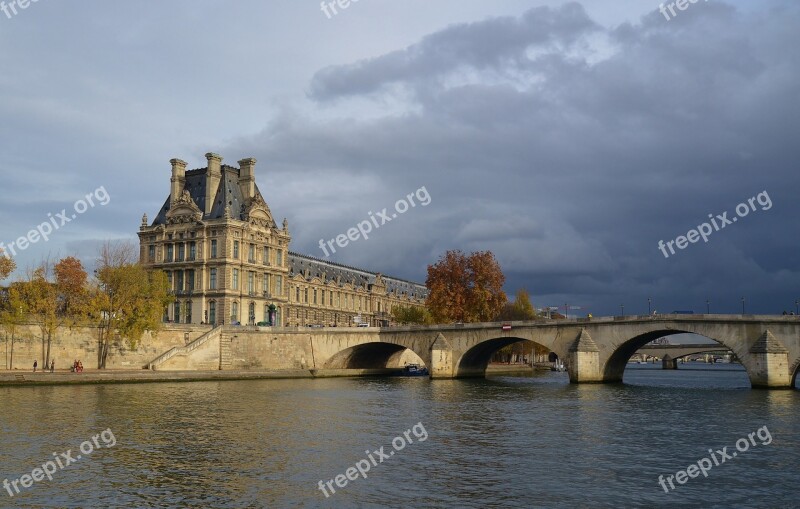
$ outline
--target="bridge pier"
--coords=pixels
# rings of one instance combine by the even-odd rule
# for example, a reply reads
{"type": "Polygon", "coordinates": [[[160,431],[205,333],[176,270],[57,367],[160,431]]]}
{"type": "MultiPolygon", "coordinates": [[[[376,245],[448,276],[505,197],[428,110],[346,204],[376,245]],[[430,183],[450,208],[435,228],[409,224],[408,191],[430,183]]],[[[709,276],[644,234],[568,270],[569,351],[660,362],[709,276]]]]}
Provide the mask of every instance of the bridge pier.
{"type": "Polygon", "coordinates": [[[774,336],[770,331],[766,330],[749,350],[750,358],[749,360],[752,366],[748,371],[753,388],[781,389],[782,388],[789,389],[793,388],[793,379],[789,364],[788,351],[774,336]]]}
{"type": "Polygon", "coordinates": [[[600,368],[599,349],[594,341],[586,330],[582,329],[577,338],[569,350],[569,359],[567,367],[571,383],[604,383],[603,374],[600,368]]]}
{"type": "Polygon", "coordinates": [[[456,377],[453,360],[453,349],[451,345],[444,336],[443,334],[439,333],[431,348],[430,355],[430,361],[429,370],[431,379],[451,379],[456,377]]]}
{"type": "Polygon", "coordinates": [[[662,359],[662,369],[667,370],[678,370],[678,359],[672,357],[667,353],[662,359]]]}

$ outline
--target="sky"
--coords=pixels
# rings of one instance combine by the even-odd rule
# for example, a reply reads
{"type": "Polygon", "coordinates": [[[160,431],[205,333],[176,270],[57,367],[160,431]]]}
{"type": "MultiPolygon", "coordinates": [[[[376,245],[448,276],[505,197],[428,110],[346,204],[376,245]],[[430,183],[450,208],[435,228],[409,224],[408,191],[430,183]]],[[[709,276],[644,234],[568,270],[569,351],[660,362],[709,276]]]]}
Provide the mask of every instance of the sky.
{"type": "Polygon", "coordinates": [[[49,237],[16,249],[17,277],[44,258],[78,257],[90,267],[100,243],[108,239],[134,240],[144,213],[152,220],[169,193],[170,158],[182,158],[193,168],[205,167],[205,152],[220,153],[228,165],[255,156],[257,182],[277,221],[288,218],[293,250],[325,259],[321,244],[376,216],[368,236],[328,254],[330,260],[424,283],[427,268],[448,250],[493,251],[504,270],[508,295],[526,287],[536,307],[570,305],[592,315],[644,314],[651,310],[726,313],[747,313],[793,312],[800,296],[797,246],[800,134],[800,4],[792,0],[696,2],[682,10],[640,0],[545,1],[361,0],[335,10],[307,0],[121,2],[41,0],[0,14],[0,190],[0,242],[7,247],[37,227],[49,237]]]}

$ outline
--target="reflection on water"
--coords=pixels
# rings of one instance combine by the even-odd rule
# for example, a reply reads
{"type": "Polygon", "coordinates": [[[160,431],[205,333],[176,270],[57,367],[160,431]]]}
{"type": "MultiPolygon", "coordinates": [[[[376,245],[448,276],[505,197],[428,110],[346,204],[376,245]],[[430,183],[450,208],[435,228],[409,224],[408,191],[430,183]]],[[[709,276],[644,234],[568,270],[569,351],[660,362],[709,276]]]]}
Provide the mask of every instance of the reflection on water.
{"type": "Polygon", "coordinates": [[[526,378],[495,377],[484,380],[431,381],[407,378],[218,382],[183,384],[18,388],[2,388],[0,478],[16,479],[53,456],[110,427],[117,438],[117,446],[94,453],[12,499],[0,492],[0,507],[174,507],[178,508],[371,507],[651,507],[678,504],[684,507],[796,507],[800,453],[800,392],[750,390],[746,374],[735,366],[682,366],[677,372],[637,364],[626,369],[624,385],[569,385],[565,373],[538,372],[526,378]],[[757,448],[666,495],[657,483],[659,474],[670,475],[707,455],[708,448],[732,447],[736,440],[766,424],[775,439],[772,444],[757,448]],[[327,499],[316,486],[320,480],[331,480],[381,445],[389,452],[392,439],[422,421],[430,439],[407,447],[327,499]]]}

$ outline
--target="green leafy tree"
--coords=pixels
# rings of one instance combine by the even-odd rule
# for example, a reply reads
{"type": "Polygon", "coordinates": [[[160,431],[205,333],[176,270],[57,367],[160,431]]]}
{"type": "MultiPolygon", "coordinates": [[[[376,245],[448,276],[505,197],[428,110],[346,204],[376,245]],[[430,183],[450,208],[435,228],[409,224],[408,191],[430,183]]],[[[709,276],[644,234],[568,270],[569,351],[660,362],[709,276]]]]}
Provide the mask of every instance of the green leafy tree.
{"type": "Polygon", "coordinates": [[[391,314],[393,321],[400,324],[414,324],[423,325],[432,323],[432,319],[429,312],[424,307],[409,305],[397,305],[393,307],[391,314]]]}
{"type": "Polygon", "coordinates": [[[518,290],[513,303],[506,303],[498,317],[499,321],[519,321],[532,320],[536,319],[536,311],[530,300],[529,293],[524,288],[518,290]]]}
{"type": "Polygon", "coordinates": [[[137,349],[141,338],[145,331],[157,332],[162,324],[161,319],[163,310],[172,300],[166,275],[161,271],[148,272],[144,267],[135,262],[135,251],[133,245],[107,243],[101,250],[96,272],[97,286],[92,290],[91,303],[92,316],[100,323],[98,358],[98,367],[105,370],[112,335],[117,334],[124,339],[128,347],[133,350],[137,349]]]}
{"type": "Polygon", "coordinates": [[[2,308],[0,308],[0,323],[10,336],[6,341],[10,341],[10,353],[8,369],[13,369],[13,365],[14,347],[17,341],[18,327],[24,324],[27,312],[27,303],[22,296],[21,283],[16,281],[10,285],[3,297],[2,308]]]}

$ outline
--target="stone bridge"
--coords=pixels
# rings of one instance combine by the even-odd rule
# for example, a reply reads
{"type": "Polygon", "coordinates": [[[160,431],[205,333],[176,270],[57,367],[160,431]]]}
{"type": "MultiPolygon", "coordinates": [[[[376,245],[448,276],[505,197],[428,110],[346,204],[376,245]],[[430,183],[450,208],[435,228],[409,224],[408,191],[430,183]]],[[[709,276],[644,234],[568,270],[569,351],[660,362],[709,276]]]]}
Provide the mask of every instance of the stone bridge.
{"type": "Polygon", "coordinates": [[[307,369],[311,370],[372,369],[399,367],[410,358],[408,352],[413,352],[429,369],[433,379],[483,377],[493,352],[503,347],[522,341],[532,341],[552,351],[564,362],[572,383],[602,383],[621,382],[627,362],[636,351],[657,338],[684,333],[699,334],[722,345],[708,350],[726,349],[735,353],[746,369],[753,387],[776,388],[793,388],[800,364],[800,316],[708,315],[658,315],[651,316],[615,317],[571,320],[465,324],[380,328],[332,328],[308,329],[224,327],[216,337],[216,347],[205,348],[187,345],[192,354],[179,352],[164,366],[153,369],[193,369],[189,364],[167,365],[199,355],[207,363],[218,363],[221,369],[307,369]]]}

